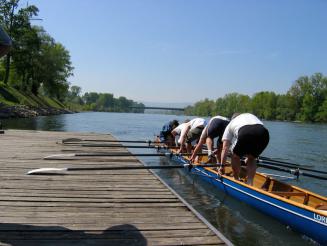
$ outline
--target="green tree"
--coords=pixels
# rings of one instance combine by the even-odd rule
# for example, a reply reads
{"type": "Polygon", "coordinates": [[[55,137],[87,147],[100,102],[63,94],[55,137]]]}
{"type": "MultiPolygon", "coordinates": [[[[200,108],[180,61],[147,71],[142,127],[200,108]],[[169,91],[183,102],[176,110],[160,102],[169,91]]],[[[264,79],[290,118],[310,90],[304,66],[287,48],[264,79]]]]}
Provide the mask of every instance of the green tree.
{"type": "Polygon", "coordinates": [[[44,30],[40,30],[39,35],[41,38],[41,43],[40,54],[35,69],[35,80],[37,81],[38,85],[42,85],[44,90],[47,95],[55,97],[61,101],[63,101],[68,91],[69,85],[67,81],[68,77],[72,75],[73,68],[71,64],[69,52],[65,48],[62,44],[55,42],[53,38],[48,35],[44,30]]]}
{"type": "Polygon", "coordinates": [[[327,97],[325,100],[319,108],[319,110],[317,114],[316,115],[316,121],[321,122],[327,122],[327,97]]]}
{"type": "Polygon", "coordinates": [[[296,80],[295,82],[288,92],[294,99],[296,103],[296,119],[306,121],[315,121],[317,118],[320,111],[320,108],[323,104],[326,98],[327,92],[327,78],[320,73],[316,73],[310,77],[306,76],[303,76],[296,80]]]}
{"type": "Polygon", "coordinates": [[[72,97],[80,97],[82,89],[80,88],[82,87],[76,86],[71,86],[70,89],[70,93],[72,97]]]}
{"type": "Polygon", "coordinates": [[[99,94],[95,92],[89,92],[91,93],[86,92],[83,96],[83,98],[82,96],[84,102],[86,103],[84,104],[95,104],[99,97],[99,94]]]}
{"type": "Polygon", "coordinates": [[[77,86],[71,86],[67,94],[67,97],[66,101],[69,102],[76,104],[83,105],[84,103],[84,102],[81,96],[81,91],[82,91],[81,87],[77,86]]]}
{"type": "Polygon", "coordinates": [[[0,23],[4,28],[7,32],[13,41],[13,46],[10,52],[6,55],[5,62],[5,70],[4,83],[7,84],[9,79],[11,59],[15,52],[23,52],[24,49],[34,47],[34,43],[23,43],[20,41],[29,37],[26,33],[33,30],[30,23],[30,18],[31,18],[37,15],[38,11],[37,6],[31,5],[25,8],[19,8],[19,0],[0,0],[0,23]]]}
{"type": "Polygon", "coordinates": [[[277,95],[273,92],[259,92],[254,95],[252,99],[252,112],[259,117],[265,119],[270,120],[275,119],[276,115],[277,95]]]}
{"type": "Polygon", "coordinates": [[[207,98],[202,101],[195,103],[193,111],[194,114],[200,116],[211,116],[213,113],[214,105],[214,101],[210,100],[207,98]]]}
{"type": "Polygon", "coordinates": [[[276,109],[276,118],[274,119],[281,120],[292,121],[295,119],[296,109],[296,104],[294,98],[288,94],[284,94],[286,95],[279,95],[277,96],[276,109]]]}
{"type": "Polygon", "coordinates": [[[38,28],[27,28],[25,29],[21,29],[21,35],[19,41],[17,39],[16,48],[12,54],[12,58],[15,70],[14,71],[16,75],[16,79],[10,82],[11,84],[16,85],[20,88],[21,91],[30,91],[37,96],[39,85],[38,81],[36,81],[36,69],[38,62],[40,51],[41,41],[38,35],[38,28]]]}
{"type": "Polygon", "coordinates": [[[251,100],[249,96],[244,95],[236,93],[228,93],[230,94],[226,94],[223,98],[219,98],[216,100],[215,107],[215,114],[223,115],[224,116],[231,117],[233,113],[238,112],[242,113],[244,112],[248,112],[250,109],[251,104],[251,100]]]}
{"type": "Polygon", "coordinates": [[[101,93],[98,98],[96,102],[96,108],[101,111],[113,111],[114,103],[114,99],[113,94],[105,93],[101,93]]]}

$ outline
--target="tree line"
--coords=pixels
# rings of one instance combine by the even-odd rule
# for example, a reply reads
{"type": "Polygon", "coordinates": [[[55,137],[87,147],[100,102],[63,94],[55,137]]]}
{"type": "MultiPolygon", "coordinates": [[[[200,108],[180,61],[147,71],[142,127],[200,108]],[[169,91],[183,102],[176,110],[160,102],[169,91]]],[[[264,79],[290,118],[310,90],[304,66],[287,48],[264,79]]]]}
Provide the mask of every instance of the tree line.
{"type": "Polygon", "coordinates": [[[189,115],[208,116],[221,115],[230,117],[235,112],[250,112],[265,120],[297,121],[310,122],[327,122],[327,78],[321,73],[316,73],[310,76],[303,76],[297,79],[286,94],[277,94],[274,92],[265,91],[256,93],[251,97],[250,96],[237,93],[233,93],[227,94],[223,97],[213,100],[206,99],[196,102],[194,106],[190,106],[185,109],[185,113],[189,115]]]}
{"type": "Polygon", "coordinates": [[[4,85],[13,87],[24,94],[31,94],[37,96],[45,96],[54,98],[73,109],[103,111],[134,112],[143,112],[143,110],[130,108],[144,106],[124,97],[114,98],[112,93],[85,93],[82,97],[80,94],[81,88],[69,85],[68,78],[73,75],[73,68],[69,52],[61,43],[57,42],[46,32],[42,26],[32,25],[32,22],[41,20],[37,18],[39,10],[35,5],[31,5],[24,7],[20,7],[20,0],[0,0],[0,24],[12,39],[12,46],[10,51],[0,62],[0,81],[3,81],[4,85]]]}
{"type": "Polygon", "coordinates": [[[124,112],[143,113],[144,111],[143,107],[145,106],[144,104],[135,102],[135,101],[127,99],[127,98],[122,96],[115,99],[114,94],[108,93],[87,92],[81,95],[81,87],[77,86],[72,86],[69,91],[69,94],[67,104],[73,108],[71,109],[77,108],[81,110],[88,111],[92,111],[115,112],[124,112]]]}

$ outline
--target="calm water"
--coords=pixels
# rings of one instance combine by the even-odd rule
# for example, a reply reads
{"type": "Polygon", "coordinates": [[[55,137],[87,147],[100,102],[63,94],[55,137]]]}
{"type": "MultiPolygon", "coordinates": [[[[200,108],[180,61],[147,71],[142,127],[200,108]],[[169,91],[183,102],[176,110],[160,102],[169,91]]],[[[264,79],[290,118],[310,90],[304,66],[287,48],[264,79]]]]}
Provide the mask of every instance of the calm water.
{"type": "MultiPolygon", "coordinates": [[[[272,218],[265,215],[231,197],[227,196],[212,186],[202,181],[195,175],[188,175],[184,170],[161,170],[156,172],[184,198],[236,245],[315,245],[300,234],[292,231],[272,218]]],[[[81,113],[77,114],[53,116],[49,117],[40,117],[32,119],[15,119],[2,121],[5,128],[62,131],[109,133],[122,140],[151,140],[160,129],[164,123],[174,118],[183,121],[186,117],[169,115],[147,114],[103,113],[81,113]]],[[[308,165],[314,168],[326,171],[327,155],[327,125],[322,125],[276,122],[265,122],[271,137],[269,145],[263,154],[264,156],[301,164],[308,165]]],[[[300,181],[286,181],[326,196],[327,196],[327,181],[304,177],[300,177],[300,181]]],[[[168,165],[170,161],[165,158],[150,157],[141,159],[149,165],[168,165]]],[[[132,152],[150,152],[154,150],[131,149],[132,152]]],[[[260,170],[270,173],[275,173],[270,170],[260,170]]]]}

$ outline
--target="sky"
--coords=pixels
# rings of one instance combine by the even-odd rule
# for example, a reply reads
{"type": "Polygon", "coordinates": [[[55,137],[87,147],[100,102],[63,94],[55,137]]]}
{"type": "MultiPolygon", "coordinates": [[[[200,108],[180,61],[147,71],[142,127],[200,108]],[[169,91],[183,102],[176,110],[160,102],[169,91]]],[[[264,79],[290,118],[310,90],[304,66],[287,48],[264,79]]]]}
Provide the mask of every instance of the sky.
{"type": "Polygon", "coordinates": [[[81,86],[83,92],[113,93],[115,97],[123,96],[139,102],[192,103],[206,98],[216,99],[230,93],[235,92],[251,96],[259,91],[271,91],[284,95],[298,77],[320,72],[327,76],[327,20],[326,16],[327,0],[170,0],[29,0],[28,3],[36,5],[39,9],[39,17],[43,21],[32,21],[36,25],[40,25],[58,42],[64,45],[70,53],[75,75],[69,78],[71,85],[81,86]]]}

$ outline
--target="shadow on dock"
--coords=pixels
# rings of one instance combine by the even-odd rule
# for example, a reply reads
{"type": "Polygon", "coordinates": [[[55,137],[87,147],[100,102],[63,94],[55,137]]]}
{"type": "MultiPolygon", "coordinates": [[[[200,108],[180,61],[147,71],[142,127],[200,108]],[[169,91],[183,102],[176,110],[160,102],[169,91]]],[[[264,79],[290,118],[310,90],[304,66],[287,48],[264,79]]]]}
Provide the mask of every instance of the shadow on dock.
{"type": "Polygon", "coordinates": [[[39,226],[11,223],[2,223],[0,226],[0,244],[3,245],[22,246],[31,245],[85,245],[108,245],[112,246],[119,245],[126,245],[147,246],[147,240],[135,226],[128,224],[124,224],[110,227],[103,231],[85,230],[71,230],[67,228],[59,226],[39,226]]]}

